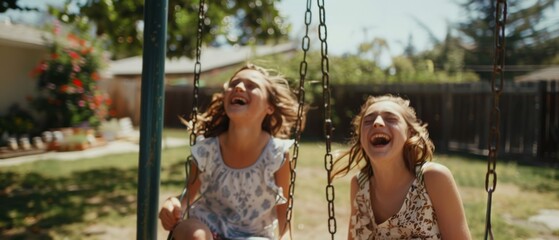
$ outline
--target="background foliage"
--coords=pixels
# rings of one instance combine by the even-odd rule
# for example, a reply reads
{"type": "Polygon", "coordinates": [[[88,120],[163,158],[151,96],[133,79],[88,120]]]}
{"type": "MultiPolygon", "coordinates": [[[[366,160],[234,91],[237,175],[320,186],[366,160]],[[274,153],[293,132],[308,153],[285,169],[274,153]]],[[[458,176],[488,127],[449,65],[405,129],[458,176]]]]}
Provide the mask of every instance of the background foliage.
{"type": "Polygon", "coordinates": [[[36,122],[30,112],[22,108],[18,105],[15,104],[10,107],[6,113],[0,116],[0,139],[1,139],[0,143],[7,137],[11,136],[14,137],[18,137],[32,133],[36,132],[38,127],[36,122]]]}
{"type": "Polygon", "coordinates": [[[46,129],[75,126],[97,127],[101,121],[108,117],[111,100],[107,94],[98,89],[98,82],[103,60],[102,51],[93,40],[87,41],[87,34],[68,32],[64,32],[60,24],[55,24],[53,31],[53,38],[49,48],[49,55],[36,66],[31,75],[37,77],[37,84],[39,92],[38,97],[32,100],[32,106],[39,112],[45,114],[46,129]]]}
{"type": "MultiPolygon", "coordinates": [[[[279,13],[275,5],[279,0],[238,1],[220,0],[206,1],[207,7],[207,14],[203,26],[204,42],[210,45],[215,46],[226,44],[238,44],[242,45],[281,41],[286,39],[290,26],[284,22],[284,18],[279,13]]],[[[89,0],[85,1],[67,0],[64,9],[50,8],[51,13],[63,22],[80,22],[85,26],[90,26],[92,22],[97,36],[106,36],[110,41],[109,49],[113,54],[113,58],[117,59],[140,55],[142,50],[143,32],[144,0],[98,1],[89,0]],[[70,6],[77,3],[79,12],[72,12],[70,6]]],[[[168,22],[167,57],[193,56],[196,44],[199,1],[168,0],[168,22]]]]}
{"type": "MultiPolygon", "coordinates": [[[[542,65],[559,64],[559,24],[553,20],[548,23],[544,23],[544,16],[554,9],[557,0],[540,0],[536,1],[508,0],[508,11],[506,25],[506,55],[505,62],[508,66],[506,73],[511,78],[517,75],[515,67],[519,65],[542,65]]],[[[462,47],[465,52],[464,61],[468,68],[478,70],[483,79],[488,79],[492,73],[480,71],[479,66],[492,66],[493,62],[492,56],[494,49],[494,40],[495,12],[494,1],[474,0],[463,0],[459,3],[465,11],[467,17],[464,22],[457,23],[457,28],[462,43],[462,47]]]]}
{"type": "MultiPolygon", "coordinates": [[[[342,57],[351,62],[365,60],[356,67],[349,64],[339,64],[340,72],[356,74],[355,78],[340,78],[351,85],[362,74],[371,74],[369,81],[398,82],[466,82],[490,79],[493,60],[494,36],[494,1],[474,0],[460,0],[455,2],[463,9],[464,18],[457,22],[449,22],[447,33],[444,39],[438,39],[429,26],[417,19],[418,25],[431,35],[432,48],[420,52],[416,51],[411,35],[403,53],[393,56],[392,63],[389,67],[379,66],[379,57],[391,47],[385,39],[377,38],[367,39],[357,46],[359,54],[342,57]]],[[[556,5],[556,0],[527,1],[517,0],[508,0],[508,16],[506,26],[506,80],[549,65],[559,64],[559,25],[552,12],[556,5]]],[[[210,46],[218,46],[230,44],[260,44],[287,41],[291,27],[275,6],[282,0],[219,0],[206,2],[208,14],[203,24],[204,44],[210,46]]],[[[72,23],[84,29],[90,29],[99,37],[104,37],[110,41],[104,47],[112,53],[112,58],[117,59],[140,55],[142,51],[144,0],[66,0],[63,8],[50,7],[49,12],[62,22],[72,23]]],[[[192,56],[196,41],[197,19],[199,1],[169,0],[167,57],[192,56]]],[[[0,8],[0,13],[12,9],[23,11],[42,11],[26,7],[17,0],[4,0],[0,8]]]]}

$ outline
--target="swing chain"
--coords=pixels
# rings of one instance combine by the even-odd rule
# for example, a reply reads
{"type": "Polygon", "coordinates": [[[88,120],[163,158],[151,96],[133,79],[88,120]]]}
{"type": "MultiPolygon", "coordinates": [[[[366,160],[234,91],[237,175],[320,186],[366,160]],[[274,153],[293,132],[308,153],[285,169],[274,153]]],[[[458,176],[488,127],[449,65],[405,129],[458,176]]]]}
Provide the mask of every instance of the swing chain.
{"type": "MultiPolygon", "coordinates": [[[[199,102],[198,104],[199,94],[199,81],[201,73],[201,64],[200,60],[201,56],[201,50],[203,31],[203,24],[205,17],[205,9],[206,7],[205,0],[200,0],[198,12],[197,40],[196,44],[195,55],[196,62],[194,68],[193,91],[193,96],[192,111],[189,118],[191,122],[190,145],[191,147],[195,145],[196,141],[196,126],[197,122],[198,110],[199,102]]],[[[191,164],[193,160],[193,156],[189,155],[186,160],[185,165],[185,170],[186,176],[185,187],[179,199],[182,204],[184,197],[187,197],[186,207],[182,214],[181,219],[185,219],[188,218],[188,210],[190,207],[190,203],[188,197],[189,194],[188,189],[188,182],[190,179],[191,168],[191,164]]]]}
{"type": "Polygon", "coordinates": [[[196,60],[194,68],[193,93],[193,101],[192,106],[193,106],[190,118],[192,122],[192,130],[190,136],[190,146],[194,145],[196,141],[196,130],[195,132],[197,122],[198,110],[199,102],[198,104],[199,94],[199,81],[201,73],[201,61],[200,63],[201,55],[201,50],[203,31],[203,25],[205,17],[205,6],[206,8],[205,0],[200,0],[198,14],[197,39],[195,53],[195,58],[196,60]]]}
{"type": "Polygon", "coordinates": [[[328,202],[328,229],[333,240],[336,232],[337,224],[336,224],[334,204],[335,196],[334,186],[332,185],[332,181],[329,176],[330,176],[333,166],[333,157],[331,151],[331,137],[333,129],[333,126],[331,118],[331,108],[330,99],[331,97],[329,75],[329,65],[327,39],[326,15],[325,13],[324,0],[317,0],[319,11],[319,25],[318,32],[321,45],[321,57],[322,83],[323,91],[324,113],[324,130],[326,141],[326,152],[324,158],[324,162],[327,175],[326,198],[328,202]]]}
{"type": "MultiPolygon", "coordinates": [[[[198,21],[197,38],[195,56],[196,60],[194,68],[193,91],[193,96],[192,111],[189,118],[191,122],[190,145],[191,147],[195,145],[196,141],[196,127],[198,112],[199,83],[201,71],[201,65],[200,61],[201,51],[202,36],[203,30],[203,24],[205,17],[205,6],[206,8],[205,0],[200,0],[198,14],[198,21]]],[[[181,214],[181,219],[188,219],[188,211],[190,207],[190,203],[188,187],[189,177],[190,179],[191,164],[193,160],[193,156],[189,155],[185,162],[185,185],[179,197],[179,202],[182,203],[184,198],[187,198],[186,202],[186,206],[181,214]]],[[[171,230],[168,235],[167,240],[171,240],[173,237],[173,230],[171,230]]]]}
{"type": "Polygon", "coordinates": [[[493,72],[491,82],[491,87],[493,99],[493,104],[490,116],[490,128],[488,160],[488,165],[485,182],[485,188],[488,194],[486,218],[486,223],[485,240],[488,236],[493,240],[493,235],[491,227],[491,217],[492,195],[496,188],[497,181],[496,166],[496,159],[499,147],[500,128],[499,124],[500,118],[499,99],[503,89],[504,77],[505,38],[505,25],[507,13],[507,4],[506,0],[497,0],[495,10],[495,20],[494,39],[495,49],[493,67],[493,72]]]}
{"type": "MultiPolygon", "coordinates": [[[[192,122],[192,130],[190,134],[190,147],[194,146],[196,142],[196,126],[197,122],[198,110],[199,102],[198,104],[199,92],[199,81],[201,73],[201,49],[203,34],[203,25],[205,17],[206,9],[206,5],[205,0],[200,0],[198,12],[198,19],[197,38],[195,56],[196,60],[194,69],[193,92],[193,107],[190,118],[192,122]]],[[[190,165],[193,158],[191,154],[187,159],[185,166],[186,174],[186,178],[188,182],[190,175],[190,165]]],[[[186,209],[185,211],[182,216],[186,216],[190,207],[189,201],[187,198],[186,209]]],[[[188,189],[186,192],[188,197],[188,189]]]]}
{"type": "Polygon", "coordinates": [[[308,51],[310,47],[310,39],[308,35],[308,31],[311,23],[311,0],[307,0],[305,15],[305,35],[302,39],[303,60],[301,61],[299,75],[300,75],[299,84],[299,88],[297,93],[298,99],[298,103],[297,120],[295,126],[295,139],[293,151],[293,156],[290,163],[290,170],[291,176],[290,181],[288,201],[288,206],[286,214],[286,228],[291,229],[291,222],[293,210],[296,175],[296,169],[299,152],[301,133],[303,125],[302,117],[304,113],[305,95],[305,82],[308,64],[306,59],[308,51]]]}

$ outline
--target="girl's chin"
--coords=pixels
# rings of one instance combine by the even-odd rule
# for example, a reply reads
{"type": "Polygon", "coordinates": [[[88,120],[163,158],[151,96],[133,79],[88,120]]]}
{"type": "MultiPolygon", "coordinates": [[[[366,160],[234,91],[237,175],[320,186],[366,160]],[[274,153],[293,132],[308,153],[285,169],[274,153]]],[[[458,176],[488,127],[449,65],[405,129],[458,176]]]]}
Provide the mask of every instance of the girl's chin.
{"type": "Polygon", "coordinates": [[[230,118],[239,116],[240,117],[247,114],[246,109],[247,108],[230,108],[226,110],[226,113],[230,118]]]}

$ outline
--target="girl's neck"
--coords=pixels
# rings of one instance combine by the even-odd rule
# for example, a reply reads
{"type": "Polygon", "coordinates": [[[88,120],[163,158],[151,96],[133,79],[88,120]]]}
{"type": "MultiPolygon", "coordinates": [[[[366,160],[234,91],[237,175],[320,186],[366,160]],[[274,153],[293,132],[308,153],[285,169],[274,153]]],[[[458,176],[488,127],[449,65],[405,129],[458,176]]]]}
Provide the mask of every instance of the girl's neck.
{"type": "Polygon", "coordinates": [[[242,127],[236,126],[230,126],[226,133],[222,133],[221,140],[228,145],[238,149],[252,148],[260,143],[265,139],[267,139],[269,134],[258,127],[252,126],[246,126],[242,127]]]}
{"type": "Polygon", "coordinates": [[[230,129],[219,136],[220,148],[223,160],[226,165],[232,168],[239,169],[245,168],[255,163],[258,159],[263,150],[269,142],[271,135],[260,129],[256,132],[253,128],[249,130],[245,129],[242,131],[236,128],[235,130],[230,129]]]}
{"type": "Polygon", "coordinates": [[[407,169],[404,165],[401,159],[395,161],[392,163],[402,163],[400,164],[390,164],[390,166],[373,166],[374,173],[371,180],[374,184],[375,188],[380,191],[385,191],[387,190],[405,186],[408,186],[415,177],[407,169]]]}

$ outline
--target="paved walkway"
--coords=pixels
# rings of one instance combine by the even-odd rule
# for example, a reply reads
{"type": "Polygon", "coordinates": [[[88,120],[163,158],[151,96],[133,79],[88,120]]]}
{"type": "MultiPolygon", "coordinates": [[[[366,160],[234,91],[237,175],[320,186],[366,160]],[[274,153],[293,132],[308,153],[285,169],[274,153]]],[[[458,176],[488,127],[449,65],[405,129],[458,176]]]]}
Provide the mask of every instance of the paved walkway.
{"type": "Polygon", "coordinates": [[[559,231],[559,210],[551,209],[541,209],[538,214],[538,215],[533,216],[528,219],[529,222],[539,223],[544,225],[548,228],[553,231],[559,231]]]}
{"type": "MultiPolygon", "coordinates": [[[[106,145],[92,148],[80,151],[75,151],[61,152],[51,151],[43,153],[12,158],[0,159],[0,167],[5,166],[10,166],[25,163],[44,160],[54,160],[71,161],[86,158],[91,158],[114,154],[133,152],[139,152],[139,144],[134,142],[123,140],[109,141],[106,145]]],[[[162,141],[162,147],[173,147],[186,146],[189,144],[187,140],[172,138],[164,138],[162,141]]]]}

